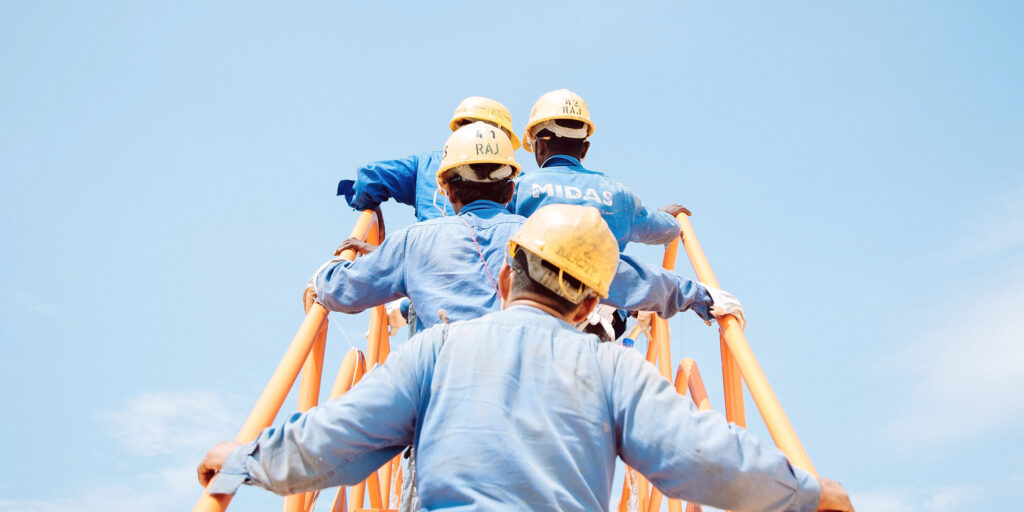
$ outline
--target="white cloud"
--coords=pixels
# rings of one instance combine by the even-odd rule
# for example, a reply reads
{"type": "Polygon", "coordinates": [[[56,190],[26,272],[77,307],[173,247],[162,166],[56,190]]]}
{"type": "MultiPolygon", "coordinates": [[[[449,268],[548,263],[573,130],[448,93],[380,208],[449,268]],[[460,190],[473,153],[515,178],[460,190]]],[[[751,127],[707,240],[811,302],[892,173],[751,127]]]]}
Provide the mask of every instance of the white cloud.
{"type": "Polygon", "coordinates": [[[1024,187],[999,192],[988,200],[988,208],[979,214],[964,220],[963,235],[949,245],[959,259],[966,260],[984,258],[1024,246],[1024,187]]]}
{"type": "Polygon", "coordinates": [[[963,512],[972,511],[977,508],[977,498],[983,494],[980,488],[969,486],[961,487],[940,487],[924,488],[875,490],[877,491],[851,493],[851,500],[857,509],[872,512],[963,512]]]}
{"type": "Polygon", "coordinates": [[[907,492],[901,491],[877,491],[875,492],[851,493],[851,500],[856,509],[861,510],[875,512],[907,512],[915,510],[912,497],[907,492]]]}
{"type": "Polygon", "coordinates": [[[905,489],[883,489],[865,493],[850,493],[850,499],[858,510],[866,510],[872,512],[965,512],[977,510],[979,506],[979,500],[984,494],[979,486],[947,486],[943,487],[909,488],[905,489]]]}
{"type": "Polygon", "coordinates": [[[931,497],[930,496],[924,504],[924,510],[927,512],[954,512],[962,510],[976,510],[971,505],[981,493],[980,489],[972,487],[949,487],[935,490],[931,497]]]}
{"type": "Polygon", "coordinates": [[[1024,423],[1024,394],[1017,392],[1024,387],[1024,329],[1019,323],[1024,313],[1024,270],[1001,284],[1001,290],[982,295],[963,297],[964,303],[957,316],[927,334],[902,354],[911,378],[902,413],[887,429],[902,443],[925,444],[953,441],[978,436],[999,427],[1009,427],[1024,423]]]}
{"type": "Polygon", "coordinates": [[[128,399],[122,410],[101,414],[102,418],[111,431],[112,436],[122,442],[125,448],[133,455],[152,456],[199,450],[212,446],[217,442],[230,438],[241,425],[240,417],[219,395],[209,392],[196,391],[180,393],[149,393],[128,399]]]}
{"type": "Polygon", "coordinates": [[[903,443],[920,445],[960,440],[978,436],[997,428],[1024,424],[1024,395],[1016,391],[1024,388],[1024,327],[1019,323],[1024,316],[1024,269],[1019,258],[1024,249],[1024,186],[998,193],[987,201],[989,209],[965,219],[963,232],[948,245],[959,264],[967,263],[973,268],[1006,268],[1004,261],[1017,268],[1006,275],[990,275],[978,282],[998,282],[989,289],[956,290],[948,307],[954,314],[928,332],[900,354],[900,370],[910,378],[901,416],[888,426],[888,431],[903,443]]]}
{"type": "MultiPolygon", "coordinates": [[[[190,509],[202,493],[196,479],[195,468],[204,452],[218,442],[231,438],[240,426],[244,417],[241,412],[242,401],[230,401],[213,392],[194,391],[177,393],[147,393],[127,399],[121,409],[99,414],[99,418],[108,428],[111,436],[120,441],[125,452],[110,455],[145,469],[113,485],[77,482],[89,486],[79,490],[65,487],[57,490],[64,493],[52,499],[0,499],[0,512],[175,512],[190,509]]],[[[114,475],[96,476],[107,481],[114,475]]]]}
{"type": "Polygon", "coordinates": [[[195,481],[194,463],[165,469],[151,473],[144,473],[123,485],[98,487],[89,489],[72,499],[42,500],[0,500],[0,512],[170,512],[190,509],[199,496],[201,489],[195,481]]]}

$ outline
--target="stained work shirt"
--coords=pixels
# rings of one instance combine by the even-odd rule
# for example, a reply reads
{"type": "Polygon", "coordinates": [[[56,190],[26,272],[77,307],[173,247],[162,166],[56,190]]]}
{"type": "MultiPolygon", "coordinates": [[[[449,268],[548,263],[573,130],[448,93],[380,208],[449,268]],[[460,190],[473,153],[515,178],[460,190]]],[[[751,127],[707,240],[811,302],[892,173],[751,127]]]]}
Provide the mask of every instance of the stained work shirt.
{"type": "Polygon", "coordinates": [[[356,180],[340,180],[337,195],[343,195],[350,206],[357,210],[373,209],[391,197],[401,203],[414,206],[417,220],[422,221],[443,216],[442,210],[449,215],[454,215],[454,210],[447,197],[437,191],[436,176],[442,156],[440,151],[412,155],[404,159],[388,160],[373,162],[359,169],[356,180]]]}
{"type": "MultiPolygon", "coordinates": [[[[463,207],[459,215],[432,219],[403,228],[388,236],[378,248],[353,262],[342,261],[329,264],[319,273],[315,284],[317,300],[329,310],[356,313],[403,296],[407,297],[416,305],[418,330],[439,323],[438,312],[443,308],[451,321],[473,319],[501,308],[496,282],[507,253],[507,241],[525,221],[524,217],[508,213],[503,205],[481,199],[463,207]]],[[[623,254],[605,303],[619,308],[657,312],[667,318],[680,311],[691,309],[707,321],[710,317],[711,297],[703,286],[660,268],[647,266],[623,254]]]]}
{"type": "Polygon", "coordinates": [[[616,455],[648,478],[664,495],[731,510],[814,511],[821,494],[816,477],[790,465],[780,450],[755,438],[714,411],[698,411],[691,400],[679,394],[637,351],[603,342],[544,312],[528,306],[517,306],[470,321],[435,327],[416,336],[344,395],[304,414],[294,413],[281,427],[265,429],[256,440],[233,451],[208,489],[212,493],[232,493],[245,481],[284,495],[317,488],[356,484],[411,443],[415,449],[420,506],[426,510],[609,510],[616,455]]]}
{"type": "Polygon", "coordinates": [[[631,190],[602,173],[584,168],[578,159],[563,155],[550,157],[538,170],[523,175],[518,179],[513,204],[515,213],[528,217],[539,208],[548,204],[570,204],[595,207],[599,210],[616,238],[621,252],[630,241],[648,244],[666,244],[680,235],[680,227],[678,221],[666,212],[649,210],[631,190]]]}

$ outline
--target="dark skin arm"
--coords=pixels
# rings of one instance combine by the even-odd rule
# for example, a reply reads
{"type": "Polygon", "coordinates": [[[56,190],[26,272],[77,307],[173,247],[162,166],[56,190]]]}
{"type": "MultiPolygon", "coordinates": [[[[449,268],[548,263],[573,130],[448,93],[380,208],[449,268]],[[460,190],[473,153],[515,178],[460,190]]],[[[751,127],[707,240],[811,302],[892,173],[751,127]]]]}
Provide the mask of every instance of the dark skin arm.
{"type": "MultiPolygon", "coordinates": [[[[353,250],[357,256],[361,256],[373,251],[377,246],[372,244],[366,243],[354,237],[350,237],[344,240],[334,252],[333,256],[340,256],[346,250],[353,250]]],[[[303,293],[303,300],[304,311],[308,313],[309,310],[316,298],[315,291],[311,288],[306,288],[303,293]]],[[[377,214],[377,219],[381,233],[385,230],[382,212],[379,206],[375,210],[377,214]]]]}
{"type": "Polygon", "coordinates": [[[688,216],[692,215],[690,211],[686,208],[680,205],[676,204],[670,204],[659,208],[658,207],[658,211],[663,211],[668,213],[674,217],[678,216],[680,213],[684,213],[688,216]]]}
{"type": "Polygon", "coordinates": [[[343,251],[351,249],[360,255],[365,255],[377,248],[378,246],[361,241],[355,237],[350,237],[342,242],[333,254],[335,256],[340,256],[343,251]]]}

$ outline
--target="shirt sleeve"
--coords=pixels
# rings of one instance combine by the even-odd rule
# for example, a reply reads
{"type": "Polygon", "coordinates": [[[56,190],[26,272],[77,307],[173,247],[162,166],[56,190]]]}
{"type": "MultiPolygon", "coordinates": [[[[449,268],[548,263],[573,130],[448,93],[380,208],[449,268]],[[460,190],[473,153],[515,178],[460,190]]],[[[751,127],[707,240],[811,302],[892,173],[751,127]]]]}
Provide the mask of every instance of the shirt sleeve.
{"type": "Polygon", "coordinates": [[[210,494],[234,494],[240,484],[244,483],[258,486],[282,495],[342,485],[355,485],[407,446],[413,444],[418,415],[425,402],[437,350],[440,345],[441,332],[438,328],[425,331],[391,354],[386,363],[372,370],[348,392],[336,399],[302,413],[293,413],[281,426],[264,429],[257,439],[233,451],[207,490],[210,494]]]}
{"type": "Polygon", "coordinates": [[[710,310],[713,302],[705,287],[698,283],[682,277],[665,269],[646,265],[626,254],[621,254],[616,274],[610,286],[608,297],[601,302],[617,308],[630,310],[653,311],[667,319],[678,312],[691,309],[703,319],[709,321],[712,317],[710,310]]]}
{"type": "Polygon", "coordinates": [[[357,210],[373,209],[390,198],[407,205],[415,205],[415,191],[418,168],[425,155],[413,155],[406,158],[373,162],[357,170],[357,178],[354,182],[350,180],[343,180],[339,183],[338,195],[344,195],[349,206],[357,210]]]}
{"type": "Polygon", "coordinates": [[[343,260],[326,264],[317,274],[315,285],[317,301],[330,311],[337,311],[353,314],[406,295],[405,276],[405,256],[408,228],[398,231],[386,238],[383,243],[371,252],[352,261],[343,260]]]}
{"type": "Polygon", "coordinates": [[[668,243],[680,235],[680,226],[677,220],[667,212],[659,211],[650,211],[634,193],[624,188],[623,192],[632,198],[633,214],[630,224],[630,230],[629,241],[655,245],[668,243]]]}
{"type": "Polygon", "coordinates": [[[820,495],[817,478],[791,465],[785,455],[775,447],[759,440],[714,411],[699,411],[688,398],[682,395],[635,351],[616,350],[612,357],[617,357],[610,390],[619,454],[625,462],[643,474],[666,496],[736,511],[790,512],[816,510],[820,495]]]}

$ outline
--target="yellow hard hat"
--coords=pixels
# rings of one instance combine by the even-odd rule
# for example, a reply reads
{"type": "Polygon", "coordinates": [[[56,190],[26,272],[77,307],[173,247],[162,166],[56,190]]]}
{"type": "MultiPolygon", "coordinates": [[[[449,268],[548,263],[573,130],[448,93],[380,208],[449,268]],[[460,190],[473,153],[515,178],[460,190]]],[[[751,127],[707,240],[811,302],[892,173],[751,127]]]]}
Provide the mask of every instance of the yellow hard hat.
{"type": "Polygon", "coordinates": [[[549,263],[558,269],[557,273],[530,262],[530,277],[559,295],[577,304],[592,293],[604,298],[608,296],[609,287],[616,273],[619,260],[619,251],[617,241],[597,208],[565,204],[549,204],[535,211],[526,221],[518,232],[510,238],[508,244],[510,257],[514,257],[518,247],[526,250],[528,256],[533,255],[549,263]],[[565,286],[562,276],[563,272],[581,282],[583,286],[575,290],[565,286]]]}
{"type": "Polygon", "coordinates": [[[439,190],[445,193],[444,178],[447,173],[456,173],[467,181],[490,182],[513,179],[520,173],[521,167],[515,160],[512,142],[503,130],[489,123],[479,121],[457,128],[445,143],[441,162],[436,175],[439,190]],[[474,164],[502,164],[499,168],[493,171],[487,176],[480,176],[468,166],[474,164]]]}
{"type": "Polygon", "coordinates": [[[577,94],[567,89],[560,89],[543,94],[534,104],[523,136],[523,148],[531,153],[533,149],[534,129],[537,125],[554,120],[563,119],[580,121],[584,123],[586,130],[586,135],[578,138],[586,138],[593,134],[595,126],[590,117],[588,106],[584,100],[577,94]]]}
{"type": "Polygon", "coordinates": [[[498,101],[488,98],[476,96],[464,98],[456,108],[450,123],[450,130],[455,131],[464,120],[484,121],[492,123],[504,129],[511,140],[513,149],[518,149],[521,145],[519,138],[515,135],[510,111],[498,101]]]}

